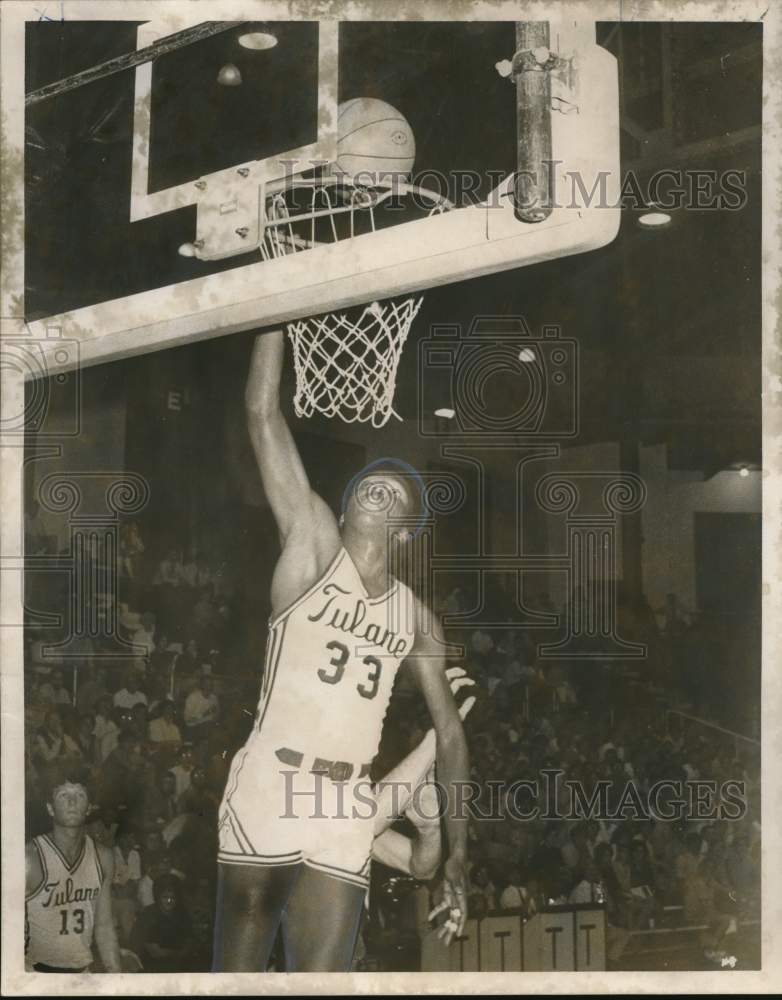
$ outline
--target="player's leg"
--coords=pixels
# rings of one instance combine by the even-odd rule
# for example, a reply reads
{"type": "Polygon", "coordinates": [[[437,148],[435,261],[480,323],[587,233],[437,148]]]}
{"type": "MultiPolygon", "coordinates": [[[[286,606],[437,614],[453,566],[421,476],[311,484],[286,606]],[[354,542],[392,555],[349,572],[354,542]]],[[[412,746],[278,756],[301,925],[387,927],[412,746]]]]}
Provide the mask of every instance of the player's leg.
{"type": "Polygon", "coordinates": [[[299,864],[265,867],[218,864],[217,900],[214,938],[213,971],[254,972],[265,971],[285,906],[298,875],[299,864]]]}
{"type": "Polygon", "coordinates": [[[283,916],[283,928],[286,958],[286,972],[316,971],[350,971],[364,905],[366,888],[324,874],[305,865],[301,869],[283,916]]]}

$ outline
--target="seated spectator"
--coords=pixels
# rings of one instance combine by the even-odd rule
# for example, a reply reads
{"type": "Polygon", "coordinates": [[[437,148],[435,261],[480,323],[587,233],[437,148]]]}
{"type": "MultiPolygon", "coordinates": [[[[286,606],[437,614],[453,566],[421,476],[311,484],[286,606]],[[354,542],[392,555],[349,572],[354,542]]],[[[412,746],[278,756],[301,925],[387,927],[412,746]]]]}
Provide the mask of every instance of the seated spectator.
{"type": "Polygon", "coordinates": [[[128,672],[125,686],[116,692],[113,699],[114,707],[130,710],[137,704],[140,703],[147,705],[147,696],[139,687],[138,677],[135,671],[132,670],[128,672]]]}
{"type": "Polygon", "coordinates": [[[192,928],[188,914],[183,904],[181,883],[175,876],[168,874],[159,877],[154,884],[154,903],[139,914],[133,937],[132,948],[141,959],[145,972],[173,972],[188,969],[188,957],[193,945],[192,928]]]}
{"type": "Polygon", "coordinates": [[[584,864],[581,876],[576,883],[569,894],[568,901],[573,904],[601,904],[605,902],[605,892],[597,865],[593,860],[588,858],[584,864]]]}
{"type": "Polygon", "coordinates": [[[119,546],[119,573],[131,580],[137,577],[141,558],[145,550],[145,547],[138,524],[134,519],[123,523],[120,529],[119,546]]]}
{"type": "Polygon", "coordinates": [[[157,718],[152,719],[149,723],[148,728],[149,739],[156,744],[160,745],[161,749],[176,750],[182,745],[182,736],[174,716],[174,703],[167,699],[162,705],[161,715],[157,718]]]}
{"type": "Polygon", "coordinates": [[[157,776],[155,783],[145,789],[142,804],[144,829],[163,829],[176,817],[179,811],[176,793],[176,777],[170,770],[163,770],[157,776]]]}
{"type": "Polygon", "coordinates": [[[149,612],[144,612],[141,616],[141,623],[139,628],[132,633],[131,640],[133,645],[140,648],[139,655],[148,661],[155,648],[154,631],[155,633],[155,617],[149,612]]]}
{"type": "Polygon", "coordinates": [[[683,847],[676,859],[676,874],[679,884],[679,888],[683,892],[685,883],[697,870],[702,854],[702,839],[698,833],[688,833],[685,838],[683,847]]]}
{"type": "Polygon", "coordinates": [[[181,556],[177,549],[171,549],[167,555],[159,564],[153,579],[153,586],[163,586],[178,587],[183,580],[183,568],[181,556]]]}
{"type": "Polygon", "coordinates": [[[190,628],[191,634],[205,644],[207,649],[216,624],[217,610],[212,597],[212,587],[206,587],[201,589],[198,600],[193,607],[191,614],[190,628]]]}
{"type": "Polygon", "coordinates": [[[216,826],[217,820],[217,811],[219,807],[219,799],[208,787],[205,770],[200,767],[194,767],[191,774],[191,782],[189,787],[181,796],[178,805],[180,811],[189,813],[216,826]]]}
{"type": "Polygon", "coordinates": [[[131,708],[131,721],[130,730],[138,741],[143,744],[147,742],[148,736],[148,725],[149,727],[147,705],[143,702],[138,702],[131,708]]]}
{"type": "Polygon", "coordinates": [[[41,702],[56,705],[65,705],[70,706],[72,703],[72,695],[65,687],[63,683],[63,674],[61,670],[52,670],[48,679],[39,686],[38,693],[38,698],[41,702]]]}
{"type": "Polygon", "coordinates": [[[164,702],[169,700],[169,678],[164,675],[160,675],[150,674],[146,683],[146,692],[148,696],[148,707],[150,720],[160,716],[164,702]]]}
{"type": "Polygon", "coordinates": [[[84,760],[91,765],[96,763],[96,748],[94,732],[95,730],[95,716],[89,713],[84,713],[79,716],[76,728],[75,737],[75,741],[84,760]]]}
{"type": "Polygon", "coordinates": [[[178,801],[190,785],[193,766],[194,766],[192,748],[191,744],[184,744],[179,752],[178,760],[175,766],[171,768],[171,772],[174,776],[176,785],[175,792],[178,801]]]}
{"type": "Polygon", "coordinates": [[[174,669],[178,677],[195,675],[200,671],[203,661],[200,651],[198,642],[192,637],[186,644],[184,651],[177,656],[174,665],[174,669]]]}
{"type": "Polygon", "coordinates": [[[508,883],[501,893],[499,901],[499,907],[502,910],[519,909],[525,909],[528,897],[527,889],[522,883],[522,874],[520,866],[516,864],[513,864],[508,867],[508,883]]]}
{"type": "Polygon", "coordinates": [[[721,905],[719,886],[713,874],[711,862],[708,856],[700,861],[696,868],[688,873],[684,886],[684,907],[685,919],[688,924],[707,924],[706,929],[700,933],[700,943],[708,960],[717,961],[721,956],[720,947],[733,918],[721,905]]]}
{"type": "Polygon", "coordinates": [[[103,764],[117,748],[122,732],[130,732],[132,721],[132,715],[131,710],[115,708],[109,724],[103,727],[104,731],[97,746],[98,762],[103,764]]]}
{"type": "Polygon", "coordinates": [[[120,731],[116,748],[109,754],[100,770],[101,784],[100,801],[107,806],[123,811],[125,815],[134,816],[139,812],[144,789],[144,776],[145,760],[140,745],[128,728],[120,731]]]}
{"type": "Polygon", "coordinates": [[[214,683],[212,678],[208,673],[203,673],[196,688],[187,697],[184,708],[184,721],[191,739],[196,740],[216,722],[219,714],[219,702],[214,690],[214,683]]]}
{"type": "Polygon", "coordinates": [[[107,847],[113,851],[119,826],[116,811],[107,807],[101,807],[98,812],[90,817],[86,830],[95,841],[107,847]]]}
{"type": "MultiPolygon", "coordinates": [[[[634,858],[633,846],[623,832],[615,841],[616,854],[613,863],[613,869],[623,898],[628,927],[631,931],[646,928],[655,910],[655,902],[653,890],[646,882],[638,880],[648,876],[648,871],[641,863],[640,850],[634,858]]],[[[642,842],[639,847],[645,854],[646,848],[642,842]]],[[[648,854],[646,858],[648,864],[648,854]]]]}
{"type": "Polygon", "coordinates": [[[161,631],[155,635],[154,645],[149,657],[149,676],[163,676],[168,677],[175,655],[173,651],[169,649],[169,637],[165,632],[161,631]]]}
{"type": "MultiPolygon", "coordinates": [[[[94,735],[96,742],[96,747],[99,752],[102,739],[112,728],[117,728],[114,719],[115,712],[113,705],[113,699],[110,694],[106,693],[99,696],[96,702],[95,709],[95,720],[94,735]]],[[[99,753],[99,760],[104,759],[99,753]]]]}
{"type": "Polygon", "coordinates": [[[114,857],[114,874],[112,884],[112,908],[120,942],[127,946],[136,916],[138,883],[141,877],[141,861],[134,833],[126,828],[119,831],[113,853],[114,857]]]}
{"type": "Polygon", "coordinates": [[[78,684],[76,698],[76,706],[79,714],[92,713],[96,711],[98,700],[108,692],[106,684],[106,671],[101,668],[97,668],[90,665],[86,665],[78,671],[78,684]]]}
{"type": "Polygon", "coordinates": [[[635,890],[647,888],[652,895],[656,892],[656,880],[647,845],[644,839],[639,837],[633,840],[631,848],[630,863],[630,872],[631,892],[638,894],[635,890]]]}
{"type": "Polygon", "coordinates": [[[590,856],[588,848],[588,828],[586,822],[582,822],[573,827],[567,840],[561,849],[563,863],[574,872],[580,873],[585,870],[586,863],[590,856]]]}
{"type": "Polygon", "coordinates": [[[194,579],[194,586],[198,589],[209,588],[213,588],[215,583],[215,575],[205,556],[199,554],[196,557],[196,571],[194,579]]]}
{"type": "Polygon", "coordinates": [[[137,901],[141,910],[154,904],[154,884],[157,879],[164,875],[170,874],[171,868],[171,856],[163,852],[158,852],[150,855],[145,855],[142,863],[143,873],[138,885],[137,896],[137,901]]]}
{"type": "Polygon", "coordinates": [[[214,934],[214,905],[215,891],[212,879],[201,874],[186,891],[186,905],[193,929],[194,950],[191,956],[191,967],[195,971],[209,972],[212,966],[212,945],[214,934]]]}
{"type": "Polygon", "coordinates": [[[64,731],[60,712],[52,708],[46,713],[44,725],[38,730],[33,750],[34,756],[41,764],[49,764],[56,760],[66,757],[77,757],[81,756],[79,748],[75,741],[64,731]]]}
{"type": "Polygon", "coordinates": [[[470,912],[473,913],[472,904],[479,896],[482,901],[478,905],[483,907],[487,913],[497,909],[496,889],[490,878],[487,867],[482,864],[475,864],[470,871],[470,912]]]}

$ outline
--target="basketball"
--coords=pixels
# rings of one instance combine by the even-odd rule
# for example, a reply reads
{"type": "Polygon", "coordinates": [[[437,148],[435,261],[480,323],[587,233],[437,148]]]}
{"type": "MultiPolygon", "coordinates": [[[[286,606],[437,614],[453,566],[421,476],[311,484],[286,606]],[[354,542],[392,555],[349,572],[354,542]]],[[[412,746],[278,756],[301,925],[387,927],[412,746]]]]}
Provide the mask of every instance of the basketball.
{"type": "Polygon", "coordinates": [[[338,110],[338,136],[336,165],[339,172],[351,176],[371,174],[374,178],[387,180],[408,178],[412,170],[415,157],[415,138],[409,123],[399,111],[387,103],[380,100],[368,98],[357,98],[342,103],[338,110]]]}

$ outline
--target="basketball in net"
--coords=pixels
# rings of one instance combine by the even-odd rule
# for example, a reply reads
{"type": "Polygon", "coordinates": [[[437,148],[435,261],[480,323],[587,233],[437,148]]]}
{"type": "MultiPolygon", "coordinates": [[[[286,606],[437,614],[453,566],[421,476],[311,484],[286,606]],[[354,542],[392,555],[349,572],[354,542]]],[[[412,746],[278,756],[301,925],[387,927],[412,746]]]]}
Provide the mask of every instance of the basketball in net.
{"type": "Polygon", "coordinates": [[[287,324],[292,345],[296,384],[294,406],[297,416],[308,417],[317,412],[329,417],[338,416],[346,422],[368,422],[377,428],[382,427],[392,415],[398,417],[392,408],[398,365],[411,325],[421,305],[422,298],[407,298],[402,300],[372,303],[351,319],[346,313],[331,313],[287,324]]]}
{"type": "Polygon", "coordinates": [[[415,159],[415,139],[410,124],[398,110],[386,102],[370,98],[357,98],[342,103],[338,109],[337,150],[336,167],[339,172],[352,177],[369,176],[379,180],[404,179],[411,174],[415,159]]]}

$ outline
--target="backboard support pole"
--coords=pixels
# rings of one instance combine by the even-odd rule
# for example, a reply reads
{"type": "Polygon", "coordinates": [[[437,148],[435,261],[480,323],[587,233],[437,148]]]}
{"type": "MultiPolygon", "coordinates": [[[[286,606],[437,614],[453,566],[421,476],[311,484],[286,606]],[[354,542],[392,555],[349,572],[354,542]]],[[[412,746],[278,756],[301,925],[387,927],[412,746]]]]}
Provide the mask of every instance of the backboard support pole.
{"type": "Polygon", "coordinates": [[[545,67],[546,58],[536,59],[535,53],[549,53],[550,35],[548,22],[516,22],[516,44],[515,71],[517,108],[517,172],[514,183],[515,216],[524,223],[538,223],[549,217],[552,211],[552,149],[551,108],[552,98],[550,73],[545,67]]]}

